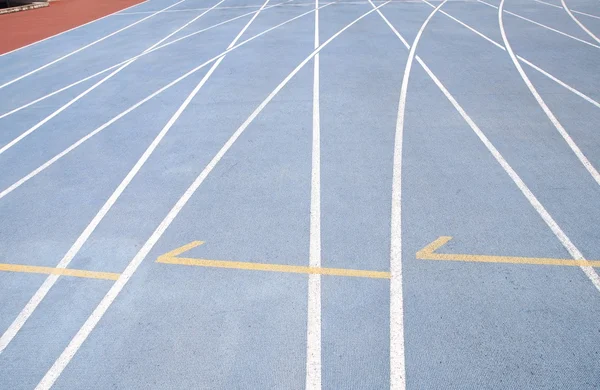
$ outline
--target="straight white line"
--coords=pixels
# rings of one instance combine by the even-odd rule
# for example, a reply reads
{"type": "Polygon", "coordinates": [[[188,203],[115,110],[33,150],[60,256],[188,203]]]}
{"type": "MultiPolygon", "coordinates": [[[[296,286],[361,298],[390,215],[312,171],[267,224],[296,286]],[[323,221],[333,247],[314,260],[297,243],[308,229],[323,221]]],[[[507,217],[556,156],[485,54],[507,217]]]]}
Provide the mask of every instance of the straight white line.
{"type": "Polygon", "coordinates": [[[137,4],[130,6],[118,11],[112,13],[91,21],[64,31],[45,38],[10,51],[2,54],[0,54],[0,57],[8,55],[18,51],[40,43],[56,37],[67,33],[80,28],[96,22],[111,16],[115,16],[122,11],[128,10],[138,6],[146,3],[149,0],[145,0],[137,4]]]}
{"type": "MultiPolygon", "coordinates": [[[[241,9],[252,8],[259,8],[261,5],[248,5],[246,6],[229,6],[219,7],[214,10],[241,9]]],[[[205,8],[188,8],[186,9],[181,9],[165,11],[165,13],[173,13],[182,12],[197,11],[207,9],[205,8]]],[[[150,11],[145,11],[141,12],[136,12],[120,13],[116,15],[119,15],[146,14],[151,13],[150,11]]],[[[294,3],[296,2],[287,5],[290,6],[308,6],[314,3],[294,3]]]]}
{"type": "Polygon", "coordinates": [[[134,26],[147,20],[187,0],[180,0],[180,1],[164,8],[148,16],[126,26],[105,36],[94,41],[84,46],[69,53],[33,70],[18,77],[1,85],[0,84],[0,89],[12,84],[20,80],[38,72],[69,57],[86,49],[111,37],[134,26]]]}
{"type": "MultiPolygon", "coordinates": [[[[404,341],[402,262],[402,225],[401,221],[402,167],[403,136],[406,101],[410,74],[418,43],[427,25],[438,10],[448,1],[444,0],[433,10],[422,24],[414,40],[412,47],[405,41],[379,9],[377,12],[393,31],[410,50],[405,67],[401,87],[395,133],[393,161],[392,191],[390,237],[390,271],[391,275],[390,284],[390,390],[406,390],[405,346],[404,341]]],[[[369,1],[374,8],[373,2],[369,1]]]]}
{"type": "MultiPolygon", "coordinates": [[[[158,50],[201,33],[250,15],[256,11],[252,11],[241,15],[237,16],[218,23],[183,36],[166,43],[156,46],[141,53],[118,63],[66,86],[28,103],[12,110],[4,114],[0,115],[0,119],[4,118],[21,110],[48,98],[73,87],[95,77],[105,73],[130,61],[134,60],[158,50]]],[[[265,10],[270,8],[279,6],[291,1],[293,0],[287,0],[287,1],[266,7],[265,10]]]]}
{"type": "Polygon", "coordinates": [[[507,52],[521,77],[532,94],[548,118],[552,123],[556,129],[566,142],[585,168],[590,174],[599,186],[600,184],[600,175],[595,168],[583,153],[567,132],[562,125],[554,115],[541,96],[537,91],[524,71],[512,49],[505,32],[502,15],[504,0],[502,0],[498,11],[499,25],[502,38],[507,52]]]}
{"type": "MultiPolygon", "coordinates": [[[[553,81],[597,107],[600,108],[600,103],[596,101],[552,75],[529,61],[518,54],[517,57],[519,60],[553,81]]],[[[444,11],[438,11],[476,34],[491,43],[497,47],[502,50],[506,50],[503,46],[470,26],[444,11]]],[[[421,0],[433,8],[436,7],[430,3],[426,0],[421,0]]]]}
{"type": "MultiPolygon", "coordinates": [[[[136,61],[137,58],[129,61],[124,64],[117,69],[71,100],[30,128],[5,145],[0,150],[0,155],[12,147],[30,134],[52,119],[92,91],[136,61]]],[[[224,2],[226,0],[221,0],[213,6],[191,20],[145,50],[142,54],[149,52],[177,33],[185,28],[209,12],[215,7],[224,2]]],[[[176,5],[186,0],[182,0],[175,4],[176,5]]]]}
{"type": "MultiPolygon", "coordinates": [[[[37,386],[35,390],[45,390],[50,388],[66,367],[97,324],[150,251],[195,192],[218,163],[250,124],[279,92],[316,54],[347,29],[372,12],[372,10],[367,12],[340,30],[316,49],[297,66],[266,98],[234,133],[189,187],[148,239],[104,297],[99,304],[48,371],[37,386]]],[[[380,7],[388,3],[383,3],[380,7]]]]}
{"type": "MultiPolygon", "coordinates": [[[[571,12],[586,16],[597,19],[600,19],[600,16],[598,16],[575,10],[572,10],[571,8],[571,12]]],[[[563,10],[563,7],[553,4],[544,1],[538,0],[533,0],[535,1],[542,4],[546,5],[556,8],[563,10]]]]}
{"type": "MultiPolygon", "coordinates": [[[[313,60],[313,120],[311,178],[311,194],[309,260],[309,267],[321,267],[321,227],[320,186],[320,84],[319,53],[316,53],[313,60]]],[[[321,350],[321,274],[310,274],[308,280],[307,327],[306,390],[321,390],[321,373],[322,369],[321,350]]],[[[318,0],[315,0],[315,16],[314,47],[315,51],[320,46],[319,31],[319,23],[318,0]]]]}
{"type": "MultiPolygon", "coordinates": [[[[88,239],[138,172],[183,111],[191,99],[189,96],[184,103],[158,135],[153,141],[135,165],[87,226],[57,265],[56,268],[64,269],[68,267],[72,260],[77,254],[88,239]]],[[[0,355],[4,351],[39,305],[60,276],[53,274],[48,276],[8,328],[0,338],[0,355]]],[[[194,90],[196,93],[207,80],[223,58],[224,56],[218,60],[204,77],[198,87],[194,90]]],[[[159,44],[211,10],[209,9],[195,18],[154,45],[151,48],[159,44]]],[[[110,77],[133,61],[125,64],[107,77],[110,77]]],[[[229,47],[230,48],[239,38],[239,34],[229,47]]],[[[221,0],[217,5],[225,1],[221,0]]]]}
{"type": "Polygon", "coordinates": [[[576,18],[566,4],[565,0],[561,0],[561,3],[564,9],[571,18],[574,21],[578,24],[581,29],[597,42],[600,43],[600,39],[595,35],[581,22],[576,18]]]}
{"type": "MultiPolygon", "coordinates": [[[[163,87],[156,91],[103,124],[77,141],[61,152],[11,185],[0,193],[0,200],[4,197],[46,169],[79,146],[117,121],[142,105],[209,64],[217,60],[221,57],[263,35],[295,20],[314,12],[314,10],[310,10],[276,25],[241,42],[229,49],[210,59],[163,87]]],[[[327,3],[320,7],[321,9],[334,3],[327,3]]]]}
{"type": "MultiPolygon", "coordinates": [[[[508,14],[516,17],[526,21],[544,28],[577,41],[596,48],[600,50],[600,46],[597,45],[576,37],[558,30],[538,22],[532,20],[517,14],[510,11],[504,10],[504,12],[508,14]]],[[[477,0],[478,2],[486,5],[493,8],[498,9],[498,7],[492,4],[486,2],[482,0],[477,0]]]]}

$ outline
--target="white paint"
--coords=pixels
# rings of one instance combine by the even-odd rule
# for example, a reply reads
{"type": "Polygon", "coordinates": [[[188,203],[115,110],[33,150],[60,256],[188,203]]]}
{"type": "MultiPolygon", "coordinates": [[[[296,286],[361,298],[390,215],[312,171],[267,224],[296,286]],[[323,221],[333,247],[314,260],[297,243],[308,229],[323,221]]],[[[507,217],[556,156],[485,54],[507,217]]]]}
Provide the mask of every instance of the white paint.
{"type": "MultiPolygon", "coordinates": [[[[310,224],[309,241],[309,267],[321,267],[321,212],[320,199],[321,195],[320,188],[320,84],[319,53],[314,55],[313,80],[312,153],[311,174],[310,224]]],[[[308,283],[307,324],[306,379],[306,390],[321,390],[322,357],[321,348],[321,274],[309,274],[308,283]]],[[[315,16],[314,47],[315,51],[320,46],[318,0],[315,0],[315,16]]]]}
{"type": "Polygon", "coordinates": [[[521,77],[532,94],[546,115],[585,168],[590,174],[599,186],[600,184],[600,175],[598,172],[576,144],[558,120],[554,115],[541,96],[537,91],[524,71],[512,49],[506,35],[502,18],[504,1],[502,0],[498,9],[498,17],[501,35],[507,52],[521,77]]]}
{"type": "MultiPolygon", "coordinates": [[[[89,133],[55,156],[1,192],[0,193],[0,200],[4,197],[37,175],[49,167],[57,161],[78,147],[85,142],[137,108],[201,69],[232,51],[258,38],[263,35],[295,20],[314,12],[314,10],[310,10],[276,25],[241,42],[229,49],[210,59],[163,87],[148,96],[130,107],[96,129],[89,133]]],[[[321,9],[330,5],[333,3],[327,3],[319,7],[321,9]]]]}
{"type": "MultiPolygon", "coordinates": [[[[237,9],[256,8],[260,8],[260,5],[247,5],[243,6],[230,6],[218,7],[217,10],[237,9]]],[[[165,12],[167,13],[175,13],[182,12],[199,11],[207,8],[188,8],[187,9],[183,9],[171,10],[165,12]]],[[[121,15],[145,14],[151,13],[148,10],[143,12],[134,12],[120,13],[114,16],[121,15]]],[[[290,6],[305,6],[312,5],[315,3],[294,3],[288,5],[290,6]]],[[[284,3],[279,3],[282,4],[284,3]]]]}
{"type": "MultiPolygon", "coordinates": [[[[98,225],[109,211],[120,196],[142,167],[169,130],[181,114],[191,99],[189,96],[184,103],[152,142],[141,157],[87,226],[57,265],[56,268],[65,269],[87,241],[98,225]]],[[[60,275],[49,275],[0,338],[0,355],[14,338],[41,302],[58,279],[60,275]]],[[[195,90],[195,94],[207,80],[223,58],[224,56],[217,61],[204,77],[198,86],[195,90]]],[[[159,44],[211,10],[209,9],[151,47],[159,44]]],[[[122,69],[130,63],[129,61],[111,75],[122,69]]],[[[229,48],[239,39],[238,35],[228,48],[229,48]]],[[[222,3],[225,0],[221,0],[218,4],[222,3]]]]}
{"type": "MultiPolygon", "coordinates": [[[[75,103],[76,102],[123,70],[136,61],[137,58],[128,61],[117,69],[71,100],[23,133],[5,145],[0,150],[0,154],[1,154],[13,146],[24,138],[75,103]]],[[[221,0],[213,6],[191,20],[154,44],[144,51],[142,54],[152,51],[154,49],[171,37],[188,26],[225,1],[226,0],[221,0]]],[[[181,0],[181,2],[186,0],[181,0]]]]}
{"type": "MultiPolygon", "coordinates": [[[[521,56],[517,55],[517,57],[519,60],[563,87],[573,93],[597,107],[600,108],[600,103],[594,100],[588,96],[557,78],[529,61],[521,56]]],[[[438,11],[443,14],[476,34],[489,42],[493,44],[497,47],[502,50],[506,50],[503,46],[487,36],[475,29],[442,10],[438,11]]],[[[426,0],[422,0],[427,4],[433,8],[435,8],[435,6],[426,0]]]]}
{"type": "MultiPolygon", "coordinates": [[[[35,390],[46,390],[50,388],[61,374],[111,305],[142,262],[195,192],[218,163],[252,122],[289,81],[320,51],[347,29],[375,10],[371,10],[362,15],[336,33],[316,49],[295,68],[266,98],[233,134],[194,181],[187,189],[131,261],[118,279],[113,285],[99,304],[48,371],[37,386],[35,390]]],[[[379,6],[384,6],[387,2],[379,6]]]]}
{"type": "MultiPolygon", "coordinates": [[[[201,33],[250,15],[257,11],[252,11],[247,13],[234,17],[210,26],[183,36],[167,43],[154,45],[140,54],[127,59],[80,80],[28,103],[12,110],[0,116],[1,119],[39,102],[86,81],[131,61],[136,60],[141,57],[163,48],[201,33]]],[[[263,11],[273,7],[277,7],[293,0],[287,0],[287,1],[266,7],[263,11]]],[[[180,28],[161,41],[160,44],[181,30],[183,28],[180,28]]],[[[186,26],[193,22],[191,20],[186,26]]]]}
{"type": "MultiPolygon", "coordinates": [[[[571,12],[597,19],[600,19],[600,16],[598,16],[575,10],[570,9],[571,12]]],[[[544,1],[538,0],[533,0],[541,4],[547,5],[552,7],[557,8],[562,10],[564,8],[563,7],[553,4],[544,1]]]]}
{"type": "Polygon", "coordinates": [[[109,17],[118,15],[121,11],[125,11],[146,3],[148,0],[139,3],[125,8],[121,10],[112,13],[91,21],[83,24],[64,31],[29,44],[15,49],[5,53],[1,54],[0,53],[0,57],[8,55],[18,51],[32,46],[48,40],[56,37],[70,32],[101,20],[109,17]]]}
{"type": "Polygon", "coordinates": [[[65,55],[18,77],[1,85],[0,84],[0,89],[1,89],[40,71],[69,57],[86,49],[111,37],[149,19],[187,0],[181,0],[156,12],[152,14],[126,26],[120,29],[102,37],[88,44],[65,55]]]}
{"type": "MultiPolygon", "coordinates": [[[[390,271],[391,275],[390,284],[390,390],[402,390],[406,389],[405,348],[404,343],[402,263],[402,225],[401,220],[402,178],[402,156],[405,110],[409,79],[418,43],[427,25],[438,10],[448,1],[444,0],[431,12],[421,26],[414,40],[413,45],[409,46],[407,42],[383,14],[380,10],[376,11],[406,47],[410,49],[404,71],[400,94],[395,134],[393,162],[391,220],[390,247],[390,271]]],[[[370,0],[371,6],[375,6],[370,0]]]]}
{"type": "Polygon", "coordinates": [[[576,18],[568,7],[565,1],[566,0],[561,0],[561,3],[563,8],[571,18],[574,21],[578,24],[581,29],[597,42],[600,43],[600,39],[594,34],[582,23],[576,18]]]}
{"type": "MultiPolygon", "coordinates": [[[[532,20],[517,14],[510,11],[504,10],[504,12],[508,14],[516,17],[526,21],[544,28],[577,41],[596,48],[600,50],[600,46],[594,44],[584,40],[568,34],[553,28],[538,22],[532,20]]],[[[498,9],[498,7],[492,4],[490,4],[482,0],[476,0],[479,2],[493,8],[498,9]]]]}

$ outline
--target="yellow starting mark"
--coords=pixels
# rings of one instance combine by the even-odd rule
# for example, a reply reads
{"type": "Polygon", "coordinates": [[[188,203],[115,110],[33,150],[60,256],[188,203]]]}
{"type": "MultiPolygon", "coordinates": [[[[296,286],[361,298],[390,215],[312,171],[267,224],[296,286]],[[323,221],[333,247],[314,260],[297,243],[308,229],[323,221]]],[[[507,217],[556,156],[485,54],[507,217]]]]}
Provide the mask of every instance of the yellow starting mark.
{"type": "Polygon", "coordinates": [[[64,276],[71,276],[76,277],[97,279],[112,280],[116,280],[119,278],[120,274],[115,273],[90,271],[82,270],[58,268],[26,265],[8,264],[0,263],[0,271],[11,272],[36,273],[37,274],[52,274],[64,276]]]}
{"type": "Polygon", "coordinates": [[[500,263],[543,265],[572,266],[581,266],[600,267],[600,261],[577,260],[569,259],[543,258],[521,257],[482,255],[456,254],[449,254],[435,253],[435,251],[450,241],[453,237],[443,236],[437,239],[416,253],[417,259],[428,260],[437,260],[454,261],[473,262],[500,263]]]}
{"type": "Polygon", "coordinates": [[[177,257],[181,254],[204,243],[201,241],[195,241],[190,243],[158,257],[157,263],[173,264],[193,266],[222,268],[260,271],[311,274],[315,274],[354,277],[371,278],[390,279],[390,272],[346,269],[297,266],[262,263],[215,260],[193,258],[177,257]]]}

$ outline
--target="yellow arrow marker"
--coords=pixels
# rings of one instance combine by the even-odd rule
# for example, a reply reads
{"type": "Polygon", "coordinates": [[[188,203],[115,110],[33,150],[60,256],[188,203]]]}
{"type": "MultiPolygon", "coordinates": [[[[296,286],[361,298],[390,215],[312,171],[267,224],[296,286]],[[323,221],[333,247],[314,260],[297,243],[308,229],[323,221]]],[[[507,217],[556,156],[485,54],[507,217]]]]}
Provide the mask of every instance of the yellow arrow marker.
{"type": "Polygon", "coordinates": [[[116,280],[119,278],[120,274],[115,273],[91,271],[59,268],[12,264],[6,264],[0,263],[0,271],[9,272],[22,272],[26,273],[49,274],[87,278],[110,280],[116,280]]]}
{"type": "Polygon", "coordinates": [[[428,260],[441,260],[452,261],[475,262],[498,263],[526,264],[539,265],[577,266],[583,266],[600,267],[600,261],[577,260],[569,259],[543,258],[521,257],[482,255],[454,254],[443,254],[434,252],[450,241],[453,237],[446,236],[442,236],[437,239],[422,249],[418,251],[416,255],[417,259],[428,260]]]}
{"type": "Polygon", "coordinates": [[[390,272],[359,270],[332,268],[328,268],[297,266],[247,262],[228,261],[178,257],[177,256],[191,249],[201,245],[205,242],[199,241],[195,241],[190,243],[158,257],[156,262],[160,263],[207,267],[235,269],[274,272],[332,275],[339,276],[371,278],[390,279],[390,272]]]}

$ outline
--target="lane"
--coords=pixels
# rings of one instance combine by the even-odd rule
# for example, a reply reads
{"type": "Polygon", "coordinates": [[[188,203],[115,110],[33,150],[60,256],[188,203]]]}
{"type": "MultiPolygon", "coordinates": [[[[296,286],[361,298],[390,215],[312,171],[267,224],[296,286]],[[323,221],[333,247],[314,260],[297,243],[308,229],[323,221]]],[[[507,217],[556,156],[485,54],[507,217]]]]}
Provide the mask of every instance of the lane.
{"type": "MultiPolygon", "coordinates": [[[[553,258],[568,255],[531,207],[472,135],[458,135],[468,128],[431,84],[419,83],[410,96],[409,107],[421,114],[408,115],[407,127],[424,131],[406,131],[404,224],[407,228],[405,238],[405,310],[408,383],[416,388],[460,387],[479,388],[492,384],[508,388],[528,387],[533,383],[540,387],[565,386],[592,388],[597,367],[586,360],[595,354],[596,335],[593,330],[597,301],[597,291],[581,271],[558,268],[517,267],[504,265],[427,262],[415,260],[414,253],[440,235],[470,237],[447,247],[446,251],[462,253],[541,253],[553,258]],[[577,333],[572,332],[573,317],[577,319],[577,333]],[[453,232],[440,234],[440,229],[453,232]]],[[[568,189],[568,196],[584,188],[580,177],[576,188],[568,187],[577,166],[557,171],[565,153],[551,149],[538,157],[525,153],[540,148],[558,148],[560,141],[551,135],[536,136],[534,124],[542,122],[520,116],[512,90],[520,87],[518,76],[510,74],[510,64],[477,46],[474,36],[470,38],[440,19],[435,19],[418,52],[484,131],[564,228],[580,245],[582,234],[565,228],[574,214],[581,224],[581,211],[566,217],[561,208],[550,206],[548,192],[538,182],[548,177],[568,189]],[[543,169],[551,164],[556,176],[543,169]],[[553,156],[553,164],[543,157],[549,154],[553,156]],[[493,75],[504,76],[501,84],[493,75]]],[[[524,99],[517,99],[523,111],[524,99]]],[[[423,73],[415,67],[415,76],[423,73]]]]}

